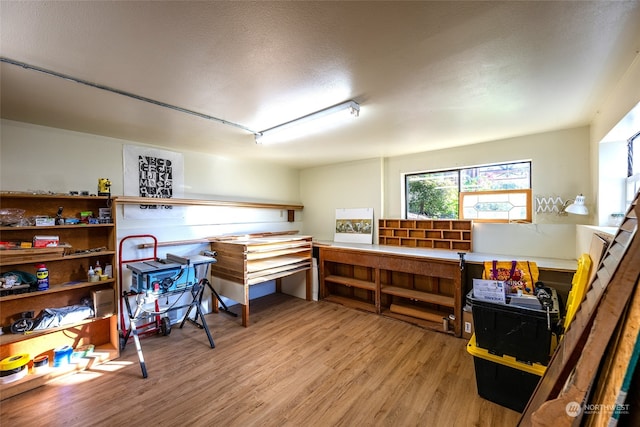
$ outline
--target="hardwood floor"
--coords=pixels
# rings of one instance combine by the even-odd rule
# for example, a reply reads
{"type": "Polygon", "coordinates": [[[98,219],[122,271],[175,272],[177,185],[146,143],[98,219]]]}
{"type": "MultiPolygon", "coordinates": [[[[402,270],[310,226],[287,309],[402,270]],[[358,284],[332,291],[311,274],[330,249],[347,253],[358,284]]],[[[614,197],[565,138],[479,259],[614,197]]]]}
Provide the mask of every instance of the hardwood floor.
{"type": "Polygon", "coordinates": [[[222,313],[206,315],[217,348],[211,349],[204,331],[188,323],[180,330],[176,324],[169,336],[151,336],[141,340],[149,376],[143,380],[133,341],[129,343],[119,359],[91,370],[66,377],[32,391],[1,401],[0,426],[117,426],[128,425],[151,426],[437,426],[514,426],[521,415],[477,396],[473,359],[466,351],[464,340],[413,326],[400,321],[322,301],[310,302],[278,293],[251,301],[252,324],[247,328],[240,327],[240,320],[222,313]]]}

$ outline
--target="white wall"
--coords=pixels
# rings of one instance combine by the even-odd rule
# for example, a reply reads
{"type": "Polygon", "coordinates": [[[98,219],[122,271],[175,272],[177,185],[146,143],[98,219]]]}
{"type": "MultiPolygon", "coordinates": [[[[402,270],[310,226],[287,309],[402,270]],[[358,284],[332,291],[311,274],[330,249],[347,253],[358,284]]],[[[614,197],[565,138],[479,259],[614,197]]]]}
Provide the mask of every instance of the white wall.
{"type": "MultiPolygon", "coordinates": [[[[123,146],[128,145],[144,145],[136,142],[123,140],[6,120],[1,120],[0,125],[0,190],[8,191],[40,190],[58,192],[67,192],[73,190],[86,190],[96,194],[98,178],[110,178],[112,195],[123,195],[123,146]]],[[[231,159],[203,153],[184,152],[184,197],[298,203],[300,199],[298,170],[261,162],[251,162],[240,159],[231,159]]]]}
{"type": "Polygon", "coordinates": [[[488,254],[494,254],[527,259],[527,257],[537,258],[576,259],[576,225],[562,224],[510,224],[476,223],[473,228],[473,252],[488,254]]]}
{"type": "MultiPolygon", "coordinates": [[[[593,199],[589,186],[590,171],[589,166],[589,127],[576,128],[488,142],[450,149],[433,151],[405,156],[388,158],[386,162],[385,185],[386,212],[389,217],[400,217],[402,206],[401,196],[403,191],[402,174],[428,170],[449,169],[495,163],[528,160],[532,160],[532,189],[534,195],[556,195],[565,198],[574,198],[576,194],[583,193],[587,198],[588,203],[593,199]]],[[[590,223],[591,217],[560,217],[548,214],[539,214],[534,216],[534,223],[590,223]]]]}
{"type": "MultiPolygon", "coordinates": [[[[590,199],[591,195],[589,185],[589,127],[578,128],[490,142],[464,147],[361,162],[347,163],[302,170],[300,174],[300,187],[302,200],[305,207],[304,222],[304,232],[322,240],[331,240],[333,236],[335,209],[345,207],[374,207],[376,218],[400,218],[402,209],[402,174],[417,171],[453,168],[506,161],[521,160],[532,160],[532,177],[534,194],[557,195],[570,199],[581,192],[590,199]]],[[[479,224],[474,227],[474,251],[512,256],[551,257],[570,259],[575,258],[575,223],[590,223],[590,217],[571,216],[561,217],[554,214],[540,214],[535,216],[536,224],[479,224]]]]}
{"type": "MultiPolygon", "coordinates": [[[[305,169],[300,172],[300,191],[302,203],[304,207],[304,234],[312,235],[315,240],[333,240],[335,228],[335,213],[338,208],[374,208],[374,221],[381,217],[383,208],[382,187],[383,166],[380,158],[362,161],[344,163],[305,169]]],[[[375,235],[373,240],[377,242],[375,235]]]]}
{"type": "Polygon", "coordinates": [[[640,102],[640,68],[640,52],[637,52],[634,60],[615,87],[612,88],[596,113],[591,122],[591,144],[597,148],[597,144],[613,129],[620,120],[640,102]]]}
{"type": "MultiPolygon", "coordinates": [[[[111,191],[113,196],[123,195],[123,146],[128,145],[143,145],[135,142],[5,120],[1,120],[0,132],[0,191],[39,191],[65,193],[72,191],[87,191],[96,194],[98,178],[108,178],[112,181],[111,191]]],[[[184,152],[184,198],[194,198],[300,204],[298,171],[264,162],[250,162],[239,159],[230,159],[207,154],[184,152]]],[[[133,219],[126,216],[121,208],[116,212],[118,227],[118,243],[123,237],[140,234],[153,234],[161,243],[229,234],[243,234],[266,231],[301,230],[302,213],[296,212],[295,222],[287,222],[287,214],[285,210],[270,209],[211,207],[184,207],[177,218],[133,219]]],[[[205,244],[191,245],[160,246],[158,256],[163,257],[168,253],[186,256],[198,253],[209,247],[205,244]]],[[[130,240],[132,244],[123,246],[122,260],[151,257],[152,253],[138,249],[135,240],[130,240]]],[[[273,283],[269,282],[254,289],[252,295],[258,296],[272,291],[273,283]]],[[[127,287],[127,271],[123,268],[123,287],[127,287]]]]}
{"type": "MultiPolygon", "coordinates": [[[[11,121],[1,120],[0,190],[5,191],[47,191],[65,193],[74,190],[96,193],[98,177],[108,178],[112,181],[111,192],[114,197],[123,194],[123,146],[128,145],[141,145],[134,142],[11,121]]],[[[199,153],[184,152],[184,198],[193,198],[286,203],[300,203],[298,170],[269,164],[265,162],[251,162],[199,153]]],[[[139,234],[152,229],[163,240],[188,239],[235,232],[274,231],[273,227],[290,228],[291,224],[286,221],[286,211],[242,208],[213,207],[174,208],[181,211],[181,217],[173,219],[134,220],[119,213],[118,234],[139,234]]],[[[300,226],[302,214],[298,212],[296,216],[296,225],[300,226]]]]}
{"type": "Polygon", "coordinates": [[[627,154],[627,145],[626,141],[599,143],[599,169],[597,221],[594,223],[600,226],[611,226],[611,220],[610,215],[614,213],[626,213],[626,209],[625,202],[626,198],[627,154]]]}
{"type": "MultiPolygon", "coordinates": [[[[590,149],[592,153],[592,178],[591,186],[599,197],[606,194],[601,183],[601,179],[607,180],[613,175],[605,169],[613,167],[600,159],[599,154],[601,149],[600,143],[607,135],[640,101],[640,52],[637,52],[634,60],[620,80],[610,91],[593,118],[591,123],[590,134],[590,149]]],[[[607,212],[595,212],[600,219],[599,224],[606,225],[607,212]]],[[[630,137],[640,129],[631,128],[626,138],[630,137]]],[[[595,200],[595,207],[604,206],[599,200],[595,200]]],[[[619,203],[615,203],[617,209],[619,203]]]]}
{"type": "MultiPolygon", "coordinates": [[[[402,210],[403,174],[420,171],[456,168],[493,163],[526,160],[532,160],[532,190],[534,196],[560,196],[565,200],[581,193],[585,194],[589,207],[594,203],[590,185],[589,127],[580,127],[483,143],[445,150],[440,150],[414,155],[390,158],[386,162],[385,186],[386,212],[390,218],[401,217],[402,210]]],[[[479,223],[474,226],[473,241],[473,251],[514,256],[548,257],[571,259],[575,258],[575,224],[591,224],[593,216],[561,216],[551,213],[536,214],[534,205],[533,224],[493,224],[479,223]]]]}

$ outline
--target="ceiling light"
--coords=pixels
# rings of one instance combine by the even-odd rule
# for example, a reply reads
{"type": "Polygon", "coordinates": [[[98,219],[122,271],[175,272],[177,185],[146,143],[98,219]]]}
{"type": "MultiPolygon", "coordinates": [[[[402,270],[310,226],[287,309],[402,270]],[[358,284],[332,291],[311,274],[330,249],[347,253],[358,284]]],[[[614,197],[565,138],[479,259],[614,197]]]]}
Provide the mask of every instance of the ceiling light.
{"type": "Polygon", "coordinates": [[[562,211],[562,213],[570,213],[580,215],[588,215],[588,210],[585,204],[585,198],[582,194],[578,194],[572,203],[565,207],[562,211]]]}
{"type": "Polygon", "coordinates": [[[284,123],[259,132],[255,134],[256,143],[263,144],[273,142],[281,142],[312,133],[319,130],[325,130],[343,121],[343,119],[359,116],[360,109],[360,105],[352,100],[345,102],[320,110],[284,123]]]}

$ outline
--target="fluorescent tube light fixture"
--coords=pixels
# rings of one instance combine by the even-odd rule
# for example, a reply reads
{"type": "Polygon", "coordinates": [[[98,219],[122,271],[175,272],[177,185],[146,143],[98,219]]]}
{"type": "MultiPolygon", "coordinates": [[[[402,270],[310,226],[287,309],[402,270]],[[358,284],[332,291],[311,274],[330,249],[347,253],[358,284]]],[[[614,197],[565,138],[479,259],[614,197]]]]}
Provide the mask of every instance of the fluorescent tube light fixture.
{"type": "Polygon", "coordinates": [[[565,202],[565,206],[562,210],[560,214],[565,215],[569,213],[580,215],[588,215],[588,210],[585,204],[585,197],[581,194],[576,196],[574,201],[569,200],[565,202]],[[569,204],[568,202],[573,202],[569,204]]]}
{"type": "Polygon", "coordinates": [[[255,138],[256,143],[260,144],[264,144],[272,142],[281,142],[301,136],[316,132],[316,131],[329,128],[349,117],[359,117],[360,105],[352,99],[345,102],[320,110],[284,123],[256,133],[255,138]]]}

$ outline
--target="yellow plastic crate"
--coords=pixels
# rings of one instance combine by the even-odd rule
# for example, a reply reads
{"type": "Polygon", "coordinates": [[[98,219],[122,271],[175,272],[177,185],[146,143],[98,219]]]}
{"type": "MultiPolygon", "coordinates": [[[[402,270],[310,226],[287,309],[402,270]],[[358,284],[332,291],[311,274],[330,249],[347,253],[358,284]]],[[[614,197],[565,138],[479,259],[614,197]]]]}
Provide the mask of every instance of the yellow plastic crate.
{"type": "Polygon", "coordinates": [[[533,363],[531,364],[519,361],[514,357],[507,355],[499,356],[492,354],[487,350],[479,347],[477,347],[475,334],[473,334],[467,346],[467,352],[473,356],[505,366],[523,371],[538,376],[542,376],[546,370],[546,366],[538,363],[533,363]]]}
{"type": "Polygon", "coordinates": [[[568,330],[567,329],[574,317],[586,293],[588,285],[589,285],[588,280],[590,276],[590,272],[592,261],[589,254],[584,253],[578,260],[578,266],[572,280],[572,286],[567,298],[566,307],[566,313],[564,323],[564,330],[568,330]]]}
{"type": "Polygon", "coordinates": [[[546,369],[544,365],[537,363],[530,364],[517,361],[513,356],[496,356],[484,349],[476,347],[475,335],[473,335],[467,346],[467,350],[474,358],[475,375],[478,395],[483,398],[516,411],[522,412],[534,391],[546,369]]]}

